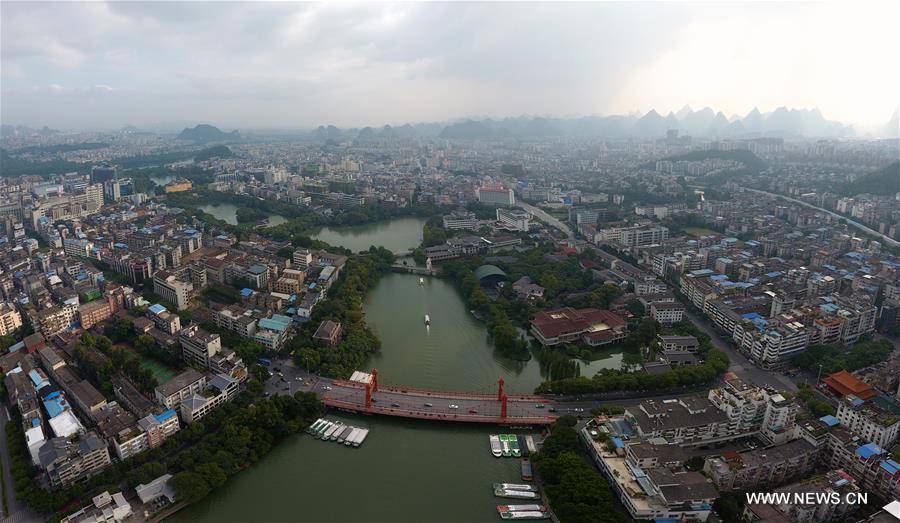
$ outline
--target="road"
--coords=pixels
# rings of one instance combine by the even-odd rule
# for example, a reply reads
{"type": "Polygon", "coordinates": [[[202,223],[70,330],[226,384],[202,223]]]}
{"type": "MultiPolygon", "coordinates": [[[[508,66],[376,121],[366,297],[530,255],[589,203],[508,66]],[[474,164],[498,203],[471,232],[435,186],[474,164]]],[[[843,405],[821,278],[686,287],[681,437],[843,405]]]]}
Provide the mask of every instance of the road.
{"type": "Polygon", "coordinates": [[[9,509],[9,513],[4,513],[3,518],[0,523],[28,523],[41,521],[41,518],[27,507],[24,503],[16,499],[13,485],[13,481],[11,473],[11,459],[7,445],[6,430],[6,423],[10,420],[8,409],[4,404],[0,410],[0,457],[2,457],[2,471],[6,498],[9,509]]]}
{"type": "Polygon", "coordinates": [[[542,221],[551,225],[566,234],[570,238],[574,238],[574,232],[564,223],[540,209],[520,200],[517,204],[542,221]]]}
{"type": "Polygon", "coordinates": [[[867,226],[836,213],[820,207],[818,207],[803,201],[779,194],[745,187],[742,188],[752,192],[763,194],[793,202],[809,208],[824,212],[834,217],[845,220],[848,224],[873,235],[880,237],[887,243],[895,247],[900,246],[900,241],[895,240],[870,228],[867,226]]]}

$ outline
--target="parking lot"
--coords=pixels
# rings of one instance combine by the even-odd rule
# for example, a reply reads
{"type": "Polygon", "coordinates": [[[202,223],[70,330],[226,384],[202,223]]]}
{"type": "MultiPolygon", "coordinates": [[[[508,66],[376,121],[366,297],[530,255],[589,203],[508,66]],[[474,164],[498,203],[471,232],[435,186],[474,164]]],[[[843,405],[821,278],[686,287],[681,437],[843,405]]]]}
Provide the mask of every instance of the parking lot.
{"type": "Polygon", "coordinates": [[[268,395],[292,395],[299,391],[308,392],[313,391],[320,395],[323,387],[330,380],[322,380],[314,374],[311,374],[304,369],[295,366],[291,360],[285,359],[273,359],[271,365],[267,367],[271,375],[270,379],[265,383],[264,390],[268,395]]]}

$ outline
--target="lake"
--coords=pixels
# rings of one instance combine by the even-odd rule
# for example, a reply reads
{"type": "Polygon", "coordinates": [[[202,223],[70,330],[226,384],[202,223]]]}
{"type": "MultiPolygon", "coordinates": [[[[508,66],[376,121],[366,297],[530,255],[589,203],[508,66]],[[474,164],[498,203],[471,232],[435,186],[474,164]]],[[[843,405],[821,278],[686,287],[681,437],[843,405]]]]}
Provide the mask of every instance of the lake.
{"type": "MultiPolygon", "coordinates": [[[[213,203],[199,206],[198,208],[207,213],[212,215],[216,218],[224,221],[232,225],[238,225],[236,214],[238,206],[230,203],[213,203]]],[[[279,215],[270,215],[264,224],[266,226],[273,226],[285,223],[287,219],[279,215]]]]}
{"type": "Polygon", "coordinates": [[[310,233],[312,237],[330,244],[347,248],[354,252],[368,250],[371,245],[382,246],[394,252],[407,251],[419,246],[422,240],[423,227],[426,222],[425,218],[406,217],[359,225],[342,227],[323,227],[310,233]]]}

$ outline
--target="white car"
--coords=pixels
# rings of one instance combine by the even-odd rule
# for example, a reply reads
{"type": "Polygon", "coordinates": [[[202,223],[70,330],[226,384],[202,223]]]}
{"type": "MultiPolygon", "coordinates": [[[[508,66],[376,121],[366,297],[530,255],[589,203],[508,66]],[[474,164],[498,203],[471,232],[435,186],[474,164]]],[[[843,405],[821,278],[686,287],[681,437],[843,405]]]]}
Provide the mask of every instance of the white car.
{"type": "Polygon", "coordinates": [[[298,381],[303,381],[303,378],[301,377],[295,377],[295,380],[298,381]]]}
{"type": "Polygon", "coordinates": [[[328,386],[324,386],[323,389],[327,391],[331,391],[332,389],[332,387],[328,386]]]}
{"type": "Polygon", "coordinates": [[[454,404],[450,404],[449,407],[451,409],[459,409],[459,406],[454,404]]]}

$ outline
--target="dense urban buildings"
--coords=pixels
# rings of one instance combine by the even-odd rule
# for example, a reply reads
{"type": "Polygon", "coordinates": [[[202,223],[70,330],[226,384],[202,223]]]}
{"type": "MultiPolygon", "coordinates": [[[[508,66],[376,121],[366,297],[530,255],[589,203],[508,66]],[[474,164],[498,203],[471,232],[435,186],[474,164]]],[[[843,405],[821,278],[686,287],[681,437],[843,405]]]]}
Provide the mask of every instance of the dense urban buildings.
{"type": "MultiPolygon", "coordinates": [[[[416,311],[415,326],[445,321],[442,311],[428,310],[429,277],[439,275],[463,291],[459,305],[501,357],[534,358],[541,392],[553,391],[543,413],[578,417],[575,431],[629,518],[702,522],[720,516],[716,500],[747,491],[869,493],[886,503],[899,495],[900,359],[894,350],[900,306],[897,193],[852,192],[853,184],[889,165],[895,144],[779,137],[692,136],[670,129],[629,140],[589,136],[523,141],[457,141],[407,130],[400,134],[326,129],[294,140],[230,140],[216,157],[162,162],[151,176],[124,166],[141,154],[196,154],[203,149],[161,136],[154,139],[116,132],[66,136],[65,143],[111,143],[94,149],[32,153],[28,147],[62,146],[62,137],[4,136],[4,144],[19,161],[84,161],[83,168],[3,177],[0,198],[0,336],[7,342],[0,361],[9,407],[22,433],[24,456],[45,488],[67,493],[124,463],[160,452],[219,419],[214,413],[303,390],[326,398],[327,378],[345,378],[369,363],[369,349],[382,343],[362,307],[386,272],[409,273],[424,312],[416,311]],[[414,222],[413,240],[385,250],[327,244],[315,231],[414,222]],[[215,204],[233,206],[233,215],[218,215],[215,204]]],[[[739,509],[747,521],[838,521],[879,515],[848,503],[826,505],[745,503],[739,509]]],[[[175,471],[145,479],[121,504],[114,494],[84,501],[70,521],[93,514],[126,514],[146,498],[165,507],[178,497],[175,471]]]]}

